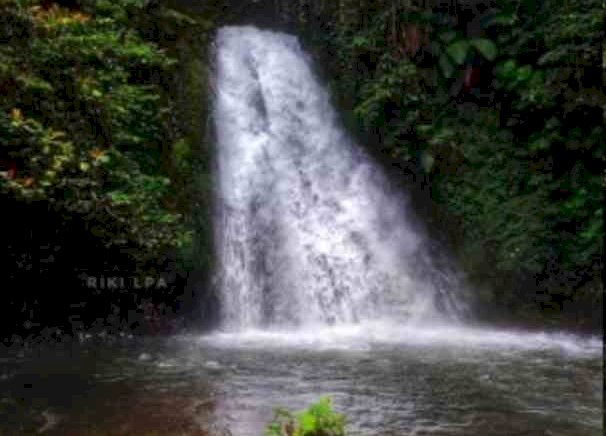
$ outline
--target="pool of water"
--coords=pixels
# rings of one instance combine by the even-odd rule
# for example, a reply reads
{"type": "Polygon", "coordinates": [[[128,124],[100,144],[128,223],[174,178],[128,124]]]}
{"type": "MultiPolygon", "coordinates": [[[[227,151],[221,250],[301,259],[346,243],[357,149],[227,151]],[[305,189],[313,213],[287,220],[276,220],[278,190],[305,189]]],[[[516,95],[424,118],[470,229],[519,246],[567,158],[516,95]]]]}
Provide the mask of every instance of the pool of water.
{"type": "Polygon", "coordinates": [[[346,415],[349,435],[602,435],[603,376],[602,339],[561,334],[513,332],[455,327],[418,328],[374,325],[333,328],[309,329],[303,332],[251,331],[236,334],[220,333],[206,336],[186,335],[169,338],[125,339],[112,343],[89,341],[77,345],[48,347],[27,351],[7,351],[0,356],[0,435],[24,434],[73,435],[91,434],[112,435],[162,434],[167,435],[261,435],[276,406],[299,410],[325,395],[332,398],[335,408],[346,415]]]}

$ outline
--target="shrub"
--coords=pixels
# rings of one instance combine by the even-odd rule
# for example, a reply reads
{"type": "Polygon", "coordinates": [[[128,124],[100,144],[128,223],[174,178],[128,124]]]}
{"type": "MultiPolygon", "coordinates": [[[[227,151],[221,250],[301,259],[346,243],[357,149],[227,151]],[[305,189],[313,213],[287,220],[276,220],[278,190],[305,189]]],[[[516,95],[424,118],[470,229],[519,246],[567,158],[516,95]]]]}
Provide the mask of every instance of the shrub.
{"type": "Polygon", "coordinates": [[[345,420],[344,416],[335,412],[332,408],[331,402],[329,398],[321,398],[319,401],[300,413],[296,414],[284,409],[277,409],[274,414],[274,419],[269,425],[266,430],[266,436],[340,436],[345,435],[345,420]]]}

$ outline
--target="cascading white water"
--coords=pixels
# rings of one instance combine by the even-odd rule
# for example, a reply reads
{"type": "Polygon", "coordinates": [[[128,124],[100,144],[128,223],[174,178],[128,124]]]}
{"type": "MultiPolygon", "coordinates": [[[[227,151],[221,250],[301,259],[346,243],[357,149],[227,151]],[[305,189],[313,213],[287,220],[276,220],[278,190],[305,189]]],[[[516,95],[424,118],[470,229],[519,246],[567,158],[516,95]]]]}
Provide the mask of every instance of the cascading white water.
{"type": "Polygon", "coordinates": [[[421,276],[419,268],[428,268],[424,239],[412,228],[405,198],[393,190],[379,168],[348,136],[340,126],[327,94],[314,76],[309,60],[293,36],[247,27],[228,27],[220,30],[217,39],[216,92],[215,111],[218,169],[217,215],[218,281],[221,291],[224,328],[235,330],[260,327],[347,323],[375,320],[410,322],[421,320],[438,320],[458,315],[451,296],[421,276]]]}

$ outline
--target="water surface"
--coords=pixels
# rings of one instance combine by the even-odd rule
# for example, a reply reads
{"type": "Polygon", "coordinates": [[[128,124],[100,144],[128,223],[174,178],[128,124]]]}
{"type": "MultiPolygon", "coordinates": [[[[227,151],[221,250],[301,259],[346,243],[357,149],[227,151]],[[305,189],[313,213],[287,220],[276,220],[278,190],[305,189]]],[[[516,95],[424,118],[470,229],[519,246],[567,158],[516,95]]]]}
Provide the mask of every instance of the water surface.
{"type": "Polygon", "coordinates": [[[242,334],[216,334],[209,336],[179,336],[167,339],[128,340],[111,345],[90,343],[62,349],[55,348],[20,355],[10,354],[0,360],[0,434],[33,434],[41,430],[49,435],[116,434],[260,435],[276,406],[299,410],[324,395],[332,397],[336,409],[347,416],[350,435],[602,435],[602,343],[597,339],[554,334],[537,334],[455,328],[419,329],[367,325],[298,333],[250,331],[242,334]]]}

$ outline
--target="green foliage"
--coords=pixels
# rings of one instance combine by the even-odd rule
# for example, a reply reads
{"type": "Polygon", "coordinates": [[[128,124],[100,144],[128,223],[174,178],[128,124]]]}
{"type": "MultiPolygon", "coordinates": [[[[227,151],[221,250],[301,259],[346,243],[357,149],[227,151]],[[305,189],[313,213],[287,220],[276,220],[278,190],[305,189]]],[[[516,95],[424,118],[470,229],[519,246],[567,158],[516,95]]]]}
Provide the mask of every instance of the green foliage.
{"type": "MultiPolygon", "coordinates": [[[[131,20],[134,15],[145,10],[148,2],[131,0],[82,2],[82,9],[70,9],[56,5],[46,7],[35,1],[13,6],[3,6],[8,26],[28,27],[30,31],[19,38],[22,49],[13,44],[0,43],[0,89],[5,90],[0,106],[0,155],[17,163],[16,177],[0,179],[2,193],[27,201],[46,201],[58,212],[88,220],[91,231],[107,246],[128,246],[134,257],[144,261],[164,251],[186,245],[192,237],[181,216],[169,199],[175,196],[171,189],[170,156],[163,144],[170,138],[167,121],[170,116],[169,98],[165,92],[166,77],[172,74],[175,63],[156,43],[146,40],[131,20]]],[[[179,167],[185,169],[188,156],[181,156],[179,167]]]]}
{"type": "Polygon", "coordinates": [[[465,115],[443,120],[446,125],[426,133],[431,143],[430,150],[441,158],[433,178],[434,184],[434,199],[446,206],[461,224],[467,242],[465,246],[465,257],[475,259],[485,256],[488,248],[494,256],[494,267],[504,272],[526,272],[535,274],[540,272],[550,255],[554,229],[547,226],[550,209],[545,207],[548,203],[548,191],[551,182],[549,173],[525,174],[524,164],[520,160],[522,151],[511,146],[512,137],[510,132],[499,128],[498,121],[489,111],[485,111],[478,120],[465,115]],[[443,160],[449,155],[450,162],[443,160]],[[484,145],[490,142],[490,149],[484,145]]]}
{"type": "Polygon", "coordinates": [[[347,109],[352,108],[359,123],[378,140],[376,145],[396,162],[414,163],[431,185],[432,198],[451,231],[460,259],[472,280],[501,289],[497,299],[513,308],[534,304],[561,305],[548,301],[561,294],[584,301],[579,289],[600,282],[604,234],[602,203],[606,149],[603,116],[606,98],[603,92],[603,6],[599,0],[513,0],[504,0],[486,8],[477,19],[482,28],[472,36],[464,34],[470,16],[451,14],[445,9],[386,1],[341,2],[335,9],[334,26],[315,38],[334,55],[326,58],[335,79],[331,87],[347,109]],[[470,65],[482,72],[484,98],[480,101],[462,91],[463,74],[470,65]]]}
{"type": "Polygon", "coordinates": [[[20,172],[19,177],[12,179],[3,179],[0,186],[4,192],[11,191],[21,199],[28,201],[43,198],[69,170],[75,161],[74,145],[65,138],[65,133],[45,127],[33,118],[25,118],[19,109],[13,108],[9,114],[0,114],[0,146],[9,157],[21,161],[29,160],[27,170],[20,172]]]}
{"type": "Polygon", "coordinates": [[[488,39],[482,38],[476,38],[469,41],[470,45],[477,50],[482,57],[489,61],[493,61],[497,57],[498,51],[497,47],[494,42],[488,39]]]}
{"type": "Polygon", "coordinates": [[[395,62],[387,54],[382,60],[373,80],[369,81],[363,85],[360,93],[363,100],[356,107],[354,112],[359,119],[365,122],[367,126],[377,125],[384,121],[385,112],[384,107],[391,102],[402,104],[404,105],[416,102],[416,95],[403,95],[401,90],[408,86],[412,86],[411,82],[416,83],[415,76],[418,74],[415,65],[409,62],[395,62]],[[412,98],[412,101],[405,101],[412,98]]]}
{"type": "Polygon", "coordinates": [[[470,39],[459,37],[454,40],[449,39],[453,32],[448,31],[445,38],[438,34],[438,37],[432,46],[434,54],[438,56],[440,69],[445,78],[452,79],[457,68],[465,64],[474,53],[487,60],[491,61],[495,59],[497,55],[497,47],[491,40],[483,38],[470,39]]]}
{"type": "Polygon", "coordinates": [[[268,436],[345,436],[345,418],[341,415],[333,411],[329,398],[321,398],[318,402],[313,404],[307,409],[298,414],[294,414],[284,409],[278,409],[275,411],[274,418],[267,428],[265,434],[268,436]]]}

